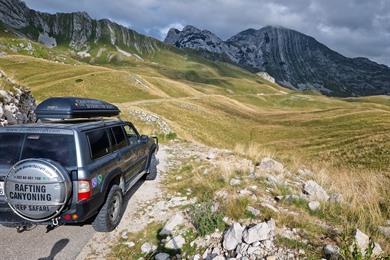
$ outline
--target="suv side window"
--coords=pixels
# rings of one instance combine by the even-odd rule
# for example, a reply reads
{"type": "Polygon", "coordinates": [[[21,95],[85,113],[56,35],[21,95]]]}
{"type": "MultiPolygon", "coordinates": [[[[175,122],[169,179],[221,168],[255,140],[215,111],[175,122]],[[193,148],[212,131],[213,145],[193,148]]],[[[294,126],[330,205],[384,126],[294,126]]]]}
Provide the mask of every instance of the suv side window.
{"type": "Polygon", "coordinates": [[[126,146],[127,146],[127,142],[125,134],[123,130],[122,126],[114,126],[116,127],[111,128],[113,134],[115,138],[115,141],[114,150],[120,149],[126,146]]]}
{"type": "Polygon", "coordinates": [[[102,157],[110,152],[110,145],[106,130],[104,129],[99,129],[87,133],[87,137],[89,141],[91,152],[91,157],[92,159],[96,159],[102,157]]]}
{"type": "Polygon", "coordinates": [[[129,140],[130,145],[134,145],[134,144],[138,143],[139,137],[139,136],[135,129],[129,125],[125,125],[124,128],[127,136],[129,140]]]}

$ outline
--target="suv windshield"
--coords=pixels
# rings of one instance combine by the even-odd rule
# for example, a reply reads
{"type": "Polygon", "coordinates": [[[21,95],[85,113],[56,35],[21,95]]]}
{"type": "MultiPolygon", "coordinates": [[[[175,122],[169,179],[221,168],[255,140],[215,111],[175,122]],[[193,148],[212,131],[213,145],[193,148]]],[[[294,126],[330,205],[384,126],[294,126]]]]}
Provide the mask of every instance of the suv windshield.
{"type": "Polygon", "coordinates": [[[66,167],[72,166],[76,166],[76,157],[75,144],[73,135],[43,134],[30,134],[8,133],[0,133],[0,164],[14,165],[17,161],[29,158],[41,158],[50,159],[57,162],[66,167]]]}

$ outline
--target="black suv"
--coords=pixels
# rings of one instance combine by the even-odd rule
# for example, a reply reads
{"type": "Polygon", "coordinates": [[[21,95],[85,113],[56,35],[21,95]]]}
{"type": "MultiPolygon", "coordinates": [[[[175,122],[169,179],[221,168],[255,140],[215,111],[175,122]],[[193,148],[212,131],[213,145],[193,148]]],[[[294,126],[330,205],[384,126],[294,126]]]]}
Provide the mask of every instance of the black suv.
{"type": "Polygon", "coordinates": [[[76,98],[50,98],[39,105],[35,111],[38,123],[12,126],[0,128],[0,224],[18,226],[29,225],[33,223],[50,225],[67,224],[77,224],[91,222],[96,231],[105,232],[111,231],[119,224],[123,211],[124,194],[141,178],[152,180],[157,177],[157,162],[158,140],[138,133],[133,124],[117,119],[100,119],[104,117],[118,116],[120,112],[116,106],[99,100],[76,98]]]}

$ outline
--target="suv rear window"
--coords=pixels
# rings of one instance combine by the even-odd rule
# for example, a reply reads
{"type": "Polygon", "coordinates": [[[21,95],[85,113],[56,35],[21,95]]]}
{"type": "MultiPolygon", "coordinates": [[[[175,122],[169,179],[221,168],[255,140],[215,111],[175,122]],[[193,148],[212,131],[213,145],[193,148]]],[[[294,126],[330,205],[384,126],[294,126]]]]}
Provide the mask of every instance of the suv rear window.
{"type": "Polygon", "coordinates": [[[30,134],[8,133],[0,133],[0,164],[12,165],[20,160],[30,158],[41,158],[50,159],[59,163],[65,167],[76,166],[76,158],[75,143],[73,135],[45,134],[30,134]]]}
{"type": "Polygon", "coordinates": [[[1,164],[12,165],[16,163],[19,159],[20,155],[20,152],[24,136],[24,134],[4,133],[0,135],[0,162],[1,164]]]}
{"type": "Polygon", "coordinates": [[[76,155],[74,137],[71,135],[64,135],[42,134],[27,134],[23,148],[21,159],[34,158],[45,158],[53,160],[60,163],[63,166],[76,166],[76,155]]]}
{"type": "Polygon", "coordinates": [[[89,141],[91,152],[91,157],[92,159],[96,159],[102,157],[110,152],[110,144],[107,133],[105,129],[98,129],[100,130],[95,130],[87,133],[87,137],[89,141]]]}

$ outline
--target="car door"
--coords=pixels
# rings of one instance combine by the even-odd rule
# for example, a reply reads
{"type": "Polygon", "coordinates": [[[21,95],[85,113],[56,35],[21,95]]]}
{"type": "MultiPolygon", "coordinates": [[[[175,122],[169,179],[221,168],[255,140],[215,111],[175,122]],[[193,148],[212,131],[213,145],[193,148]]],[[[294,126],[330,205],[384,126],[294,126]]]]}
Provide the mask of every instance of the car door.
{"type": "Polygon", "coordinates": [[[128,167],[129,167],[128,175],[129,173],[130,180],[133,178],[145,169],[145,165],[147,159],[144,152],[146,144],[142,142],[140,136],[138,132],[132,124],[128,123],[124,126],[124,128],[128,141],[129,152],[130,158],[128,167]]]}
{"type": "Polygon", "coordinates": [[[104,179],[107,175],[109,173],[117,167],[115,160],[116,154],[111,151],[110,139],[108,129],[104,128],[100,128],[86,132],[86,136],[90,147],[90,153],[91,163],[88,164],[87,169],[91,173],[91,177],[100,177],[104,179]]]}
{"type": "Polygon", "coordinates": [[[128,183],[134,174],[131,169],[131,167],[136,158],[136,154],[132,150],[132,148],[129,143],[126,134],[122,125],[118,125],[111,128],[110,129],[113,141],[112,140],[113,146],[113,150],[115,150],[117,154],[118,165],[124,175],[126,184],[128,183]]]}

